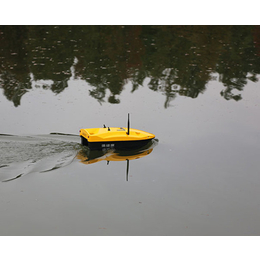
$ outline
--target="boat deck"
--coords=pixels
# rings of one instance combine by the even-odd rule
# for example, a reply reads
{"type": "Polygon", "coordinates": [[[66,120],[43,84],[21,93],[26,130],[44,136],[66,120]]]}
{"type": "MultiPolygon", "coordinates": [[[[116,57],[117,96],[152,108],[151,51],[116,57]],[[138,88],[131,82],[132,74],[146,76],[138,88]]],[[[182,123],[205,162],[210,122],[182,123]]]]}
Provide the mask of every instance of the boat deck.
{"type": "Polygon", "coordinates": [[[152,134],[144,131],[130,128],[129,130],[129,134],[127,134],[127,128],[119,127],[107,127],[105,128],[95,128],[81,129],[80,131],[80,135],[84,137],[89,142],[107,142],[128,141],[135,141],[148,140],[152,139],[156,136],[152,134]]]}

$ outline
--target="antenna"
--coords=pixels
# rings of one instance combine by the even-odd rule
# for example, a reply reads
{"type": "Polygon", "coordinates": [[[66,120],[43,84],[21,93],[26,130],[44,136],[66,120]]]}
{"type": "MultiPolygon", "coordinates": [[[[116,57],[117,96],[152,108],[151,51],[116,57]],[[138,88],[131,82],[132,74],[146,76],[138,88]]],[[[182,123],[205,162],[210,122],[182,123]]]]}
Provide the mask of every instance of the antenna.
{"type": "Polygon", "coordinates": [[[130,125],[129,112],[128,115],[128,126],[127,135],[129,135],[130,131],[130,125]]]}

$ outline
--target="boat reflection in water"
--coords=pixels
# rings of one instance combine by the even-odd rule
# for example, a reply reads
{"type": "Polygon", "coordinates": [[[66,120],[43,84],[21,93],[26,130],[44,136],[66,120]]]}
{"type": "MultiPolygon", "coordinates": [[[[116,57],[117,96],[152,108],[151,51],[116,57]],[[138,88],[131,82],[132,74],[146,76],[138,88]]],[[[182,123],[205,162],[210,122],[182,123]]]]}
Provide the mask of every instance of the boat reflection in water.
{"type": "Polygon", "coordinates": [[[76,157],[81,163],[85,164],[89,164],[96,163],[102,161],[106,161],[108,166],[111,160],[112,161],[126,161],[127,165],[126,166],[126,181],[128,181],[129,167],[129,161],[132,160],[138,159],[144,157],[148,155],[152,152],[154,147],[158,144],[158,140],[157,139],[153,139],[148,143],[144,146],[137,149],[119,150],[112,149],[92,150],[88,147],[87,146],[83,146],[82,150],[78,152],[77,157],[76,157]]]}

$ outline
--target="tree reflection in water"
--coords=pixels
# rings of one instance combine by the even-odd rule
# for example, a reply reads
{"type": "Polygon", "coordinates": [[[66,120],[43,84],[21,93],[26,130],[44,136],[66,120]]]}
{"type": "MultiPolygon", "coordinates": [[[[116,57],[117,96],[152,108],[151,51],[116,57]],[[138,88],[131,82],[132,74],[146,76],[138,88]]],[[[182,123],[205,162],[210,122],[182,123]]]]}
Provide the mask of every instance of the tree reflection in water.
{"type": "Polygon", "coordinates": [[[179,95],[196,98],[206,90],[206,86],[209,81],[214,80],[213,73],[218,73],[218,80],[222,83],[224,88],[220,94],[224,99],[238,101],[242,98],[241,94],[234,94],[234,90],[242,91],[249,80],[255,82],[260,71],[260,26],[254,26],[0,26],[0,85],[6,98],[13,102],[15,106],[19,106],[23,95],[32,88],[32,80],[52,80],[51,85],[45,85],[41,87],[50,89],[55,93],[61,93],[68,85],[68,81],[72,75],[71,69],[74,63],[74,74],[76,78],[84,80],[92,86],[89,95],[101,102],[120,103],[119,97],[126,83],[131,82],[133,92],[143,85],[145,79],[149,79],[148,87],[152,90],[165,95],[166,99],[164,105],[166,109],[172,100],[179,95]],[[112,94],[105,100],[106,89],[112,94]]]}

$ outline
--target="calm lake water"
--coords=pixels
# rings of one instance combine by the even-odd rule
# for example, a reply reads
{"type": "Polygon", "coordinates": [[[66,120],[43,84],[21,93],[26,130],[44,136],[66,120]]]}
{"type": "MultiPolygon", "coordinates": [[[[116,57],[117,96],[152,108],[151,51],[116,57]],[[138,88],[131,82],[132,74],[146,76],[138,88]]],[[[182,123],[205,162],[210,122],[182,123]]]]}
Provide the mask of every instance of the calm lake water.
{"type": "Polygon", "coordinates": [[[128,236],[135,235],[172,235],[260,235],[260,166],[259,162],[260,148],[260,87],[259,83],[260,67],[260,26],[0,26],[0,109],[1,113],[0,136],[0,235],[95,235],[99,236],[114,235],[128,236]],[[89,151],[80,144],[79,129],[106,126],[125,127],[127,123],[127,113],[131,113],[131,127],[153,133],[157,137],[146,150],[123,153],[113,151],[94,153],[89,151]]]}

